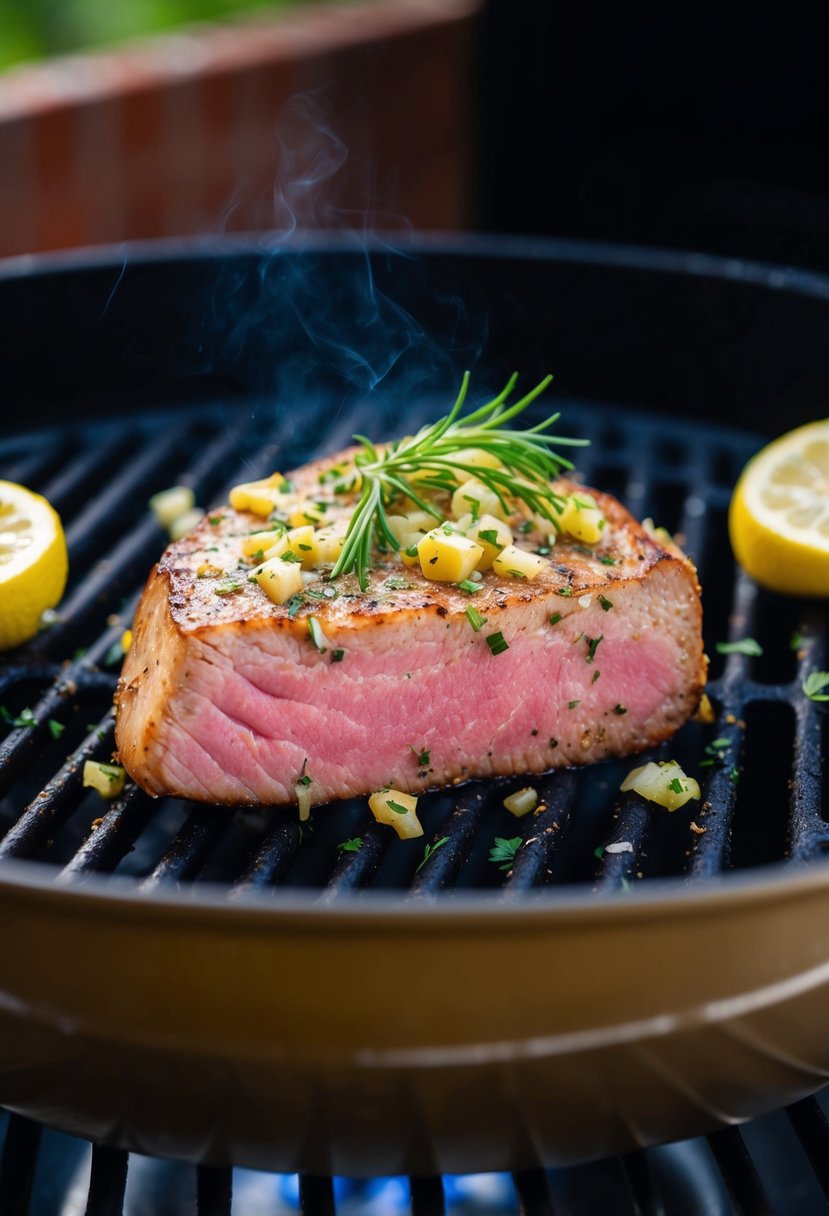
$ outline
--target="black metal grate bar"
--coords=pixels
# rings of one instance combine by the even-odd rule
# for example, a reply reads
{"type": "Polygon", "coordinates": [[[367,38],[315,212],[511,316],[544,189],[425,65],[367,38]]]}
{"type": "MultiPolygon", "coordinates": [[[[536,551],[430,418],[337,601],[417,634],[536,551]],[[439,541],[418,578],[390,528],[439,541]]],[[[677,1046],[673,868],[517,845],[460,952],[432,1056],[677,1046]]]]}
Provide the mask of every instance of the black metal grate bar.
{"type": "Polygon", "coordinates": [[[123,795],[114,801],[109,810],[90,824],[90,833],[58,876],[58,881],[69,882],[91,872],[112,872],[130,849],[155,812],[155,807],[151,799],[135,786],[130,786],[123,795]]]}
{"type": "Polygon", "coordinates": [[[232,1204],[232,1170],[228,1167],[199,1166],[197,1170],[196,1185],[196,1216],[231,1216],[232,1204]]]}
{"type": "Polygon", "coordinates": [[[572,771],[563,771],[540,784],[540,806],[533,812],[530,828],[516,854],[512,870],[504,884],[503,895],[507,900],[519,898],[533,888],[545,885],[552,877],[551,865],[558,849],[563,842],[574,806],[577,790],[577,779],[572,771]]]}
{"type": "Polygon", "coordinates": [[[627,1184],[629,1188],[635,1216],[665,1216],[665,1209],[655,1185],[647,1154],[643,1152],[635,1152],[622,1156],[621,1163],[627,1184]]]}
{"type": "Polygon", "coordinates": [[[411,1216],[444,1216],[446,1210],[445,1193],[442,1177],[410,1177],[411,1205],[411,1216]]]}
{"type": "Polygon", "coordinates": [[[161,883],[183,881],[193,878],[212,850],[228,828],[230,812],[223,808],[193,806],[186,821],[152,872],[142,884],[142,889],[146,891],[161,883]]]}
{"type": "Polygon", "coordinates": [[[755,1165],[751,1158],[742,1135],[736,1128],[727,1128],[709,1135],[709,1143],[735,1209],[736,1216],[774,1216],[774,1212],[755,1165]]]}
{"type": "Polygon", "coordinates": [[[300,1210],[303,1216],[335,1216],[336,1210],[333,1182],[331,1178],[313,1175],[300,1175],[299,1184],[300,1210]]]}
{"type": "Polygon", "coordinates": [[[787,1114],[805,1152],[810,1165],[829,1204],[829,1120],[815,1097],[809,1097],[793,1104],[787,1108],[787,1114]]]}
{"type": "Polygon", "coordinates": [[[546,1174],[539,1170],[517,1171],[513,1177],[519,1208],[520,1216],[556,1216],[546,1174]]]}
{"type": "Polygon", "coordinates": [[[21,1116],[11,1115],[6,1133],[0,1170],[0,1211],[6,1216],[28,1216],[42,1134],[41,1125],[21,1116]]]}
{"type": "Polygon", "coordinates": [[[99,1145],[94,1145],[92,1153],[89,1193],[85,1216],[122,1216],[128,1169],[128,1153],[99,1145]]]}

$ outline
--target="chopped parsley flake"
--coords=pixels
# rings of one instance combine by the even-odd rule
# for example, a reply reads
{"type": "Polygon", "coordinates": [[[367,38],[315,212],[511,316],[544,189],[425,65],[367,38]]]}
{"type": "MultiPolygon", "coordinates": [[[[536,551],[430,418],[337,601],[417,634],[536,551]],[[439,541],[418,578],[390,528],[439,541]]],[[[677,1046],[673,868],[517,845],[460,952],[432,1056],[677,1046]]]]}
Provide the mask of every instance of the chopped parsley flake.
{"type": "Polygon", "coordinates": [[[572,597],[573,593],[572,588],[567,586],[557,589],[557,594],[567,597],[572,597]]]}
{"type": "Polygon", "coordinates": [[[613,603],[603,595],[599,593],[598,597],[598,601],[602,609],[606,612],[612,609],[613,603]]]}
{"type": "Polygon", "coordinates": [[[215,526],[221,523],[223,518],[220,514],[216,516],[208,516],[208,522],[211,526],[215,526]]]}
{"type": "Polygon", "coordinates": [[[682,784],[681,780],[677,777],[674,777],[669,783],[669,789],[676,794],[680,794],[684,792],[685,788],[682,784]]]}
{"type": "Polygon", "coordinates": [[[306,786],[310,785],[312,781],[312,777],[306,773],[305,773],[298,779],[297,784],[302,786],[306,786]]]}
{"type": "Polygon", "coordinates": [[[618,559],[612,557],[608,555],[600,555],[598,560],[603,564],[610,566],[618,564],[618,559]]]}
{"type": "Polygon", "coordinates": [[[597,649],[603,638],[603,634],[593,639],[585,634],[585,640],[587,644],[587,654],[586,661],[590,663],[594,661],[597,649]]]}
{"type": "Polygon", "coordinates": [[[812,671],[803,682],[801,686],[804,693],[809,699],[815,702],[829,702],[829,694],[823,691],[829,687],[829,672],[821,671],[812,671]]]}
{"type": "Polygon", "coordinates": [[[493,656],[496,656],[505,651],[509,648],[509,644],[505,640],[501,631],[498,631],[492,634],[486,636],[486,641],[493,656]]]}
{"type": "Polygon", "coordinates": [[[613,709],[613,713],[618,716],[624,715],[628,712],[626,707],[620,704],[616,704],[613,709]]]}
{"type": "Polygon", "coordinates": [[[21,728],[35,728],[38,724],[31,709],[27,707],[22,709],[19,715],[13,716],[5,706],[0,706],[0,717],[6,723],[14,727],[21,728]]]}
{"type": "Polygon", "coordinates": [[[52,738],[57,739],[64,733],[65,728],[64,724],[54,719],[48,719],[48,727],[52,738]]]}
{"type": "Polygon", "coordinates": [[[499,870],[506,872],[512,868],[515,856],[522,842],[522,837],[508,838],[496,837],[489,854],[489,862],[498,865],[499,870]]]}
{"type": "Polygon", "coordinates": [[[748,637],[732,643],[726,643],[720,642],[716,643],[716,651],[720,654],[739,654],[748,657],[760,657],[763,653],[763,648],[755,639],[748,637]]]}
{"type": "Polygon", "coordinates": [[[551,615],[550,620],[550,625],[555,625],[559,623],[562,618],[562,613],[556,612],[551,615]]]}
{"type": "Polygon", "coordinates": [[[415,870],[415,874],[421,869],[435,852],[448,842],[449,836],[444,836],[431,845],[428,844],[425,846],[423,858],[415,870]]]}
{"type": "Polygon", "coordinates": [[[363,846],[363,841],[361,837],[354,837],[339,843],[336,849],[340,852],[359,852],[363,846]]]}
{"type": "Polygon", "coordinates": [[[578,699],[568,701],[568,709],[572,710],[580,704],[580,700],[578,699]]]}
{"type": "Polygon", "coordinates": [[[332,650],[331,661],[335,663],[342,661],[345,655],[345,650],[340,648],[332,650]]]}
{"type": "Polygon", "coordinates": [[[494,529],[484,529],[479,531],[478,537],[488,543],[499,548],[499,549],[504,547],[499,544],[497,531],[494,529]]]}
{"type": "Polygon", "coordinates": [[[473,581],[469,579],[465,579],[457,584],[458,588],[470,594],[475,594],[481,590],[481,584],[473,581]]]}
{"type": "Polygon", "coordinates": [[[387,806],[393,811],[398,814],[403,815],[409,814],[409,809],[389,797],[385,800],[387,806]]]}
{"type": "Polygon", "coordinates": [[[419,750],[409,744],[411,750],[415,756],[418,767],[423,768],[427,768],[430,763],[430,749],[424,748],[419,750]]]}

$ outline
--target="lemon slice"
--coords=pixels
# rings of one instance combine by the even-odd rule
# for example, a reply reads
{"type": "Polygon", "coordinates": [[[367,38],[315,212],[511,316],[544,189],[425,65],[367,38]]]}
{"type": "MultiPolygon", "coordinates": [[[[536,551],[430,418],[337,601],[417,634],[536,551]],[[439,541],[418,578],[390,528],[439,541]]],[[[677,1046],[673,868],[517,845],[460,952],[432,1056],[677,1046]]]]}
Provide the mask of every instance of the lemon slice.
{"type": "Polygon", "coordinates": [[[45,498],[14,483],[0,480],[0,649],[7,649],[26,641],[37,633],[43,610],[56,606],[64,590],[68,568],[66,545],[60,518],[45,498]]]}
{"type": "Polygon", "coordinates": [[[743,471],[734,490],[729,511],[729,533],[735,556],[747,573],[764,586],[782,593],[810,596],[829,596],[829,418],[795,429],[769,444],[750,460],[743,471]]]}

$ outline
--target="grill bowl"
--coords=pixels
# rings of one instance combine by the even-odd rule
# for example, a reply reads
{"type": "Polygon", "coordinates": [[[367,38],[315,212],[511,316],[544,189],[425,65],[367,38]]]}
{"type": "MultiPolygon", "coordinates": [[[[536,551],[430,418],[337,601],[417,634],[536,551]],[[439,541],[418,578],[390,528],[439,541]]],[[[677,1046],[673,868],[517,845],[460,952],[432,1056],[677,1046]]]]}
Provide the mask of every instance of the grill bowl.
{"type": "Polygon", "coordinates": [[[141,1152],[312,1173],[420,1174],[559,1164],[614,1153],[749,1118],[819,1088],[828,1066],[829,947],[820,929],[829,908],[820,711],[798,693],[803,671],[825,666],[826,616],[818,606],[767,598],[731,568],[722,538],[727,487],[761,435],[820,414],[829,384],[829,357],[821,342],[829,284],[819,277],[699,257],[590,246],[472,240],[420,243],[398,253],[326,245],[274,250],[261,240],[10,264],[0,280],[0,314],[8,337],[10,386],[19,414],[2,439],[5,468],[75,505],[68,532],[77,554],[62,621],[2,667],[4,697],[40,696],[40,718],[64,713],[76,750],[20,727],[2,743],[0,905],[7,929],[0,947],[0,1103],[56,1126],[141,1152]],[[336,860],[335,842],[361,822],[359,805],[317,812],[320,836],[298,857],[295,825],[277,813],[269,824],[215,809],[179,811],[128,797],[91,829],[89,805],[69,793],[78,753],[97,744],[79,728],[90,700],[102,714],[111,689],[104,653],[123,625],[105,621],[140,584],[163,541],[142,505],[178,469],[212,495],[258,458],[294,464],[358,428],[396,434],[435,411],[432,388],[477,352],[495,380],[514,364],[531,376],[555,366],[566,419],[594,435],[593,473],[638,511],[659,506],[685,529],[705,583],[708,639],[755,632],[767,646],[767,667],[734,655],[714,670],[715,731],[690,726],[677,745],[699,760],[714,732],[730,732],[735,769],[710,771],[703,834],[689,834],[686,819],[653,816],[633,797],[617,804],[607,767],[541,782],[551,815],[541,843],[527,838],[503,887],[495,887],[485,856],[490,834],[507,834],[497,786],[434,796],[428,825],[451,842],[421,871],[375,828],[358,856],[336,860]],[[432,375],[383,355],[383,340],[398,353],[414,333],[432,375]],[[635,840],[635,854],[593,858],[592,848],[613,836],[635,840]],[[355,386],[354,336],[361,327],[377,345],[365,346],[355,386]],[[277,437],[271,447],[255,433],[263,416],[277,437]],[[125,453],[114,474],[101,447],[125,453]],[[787,651],[792,626],[804,634],[797,654],[787,651]]]}

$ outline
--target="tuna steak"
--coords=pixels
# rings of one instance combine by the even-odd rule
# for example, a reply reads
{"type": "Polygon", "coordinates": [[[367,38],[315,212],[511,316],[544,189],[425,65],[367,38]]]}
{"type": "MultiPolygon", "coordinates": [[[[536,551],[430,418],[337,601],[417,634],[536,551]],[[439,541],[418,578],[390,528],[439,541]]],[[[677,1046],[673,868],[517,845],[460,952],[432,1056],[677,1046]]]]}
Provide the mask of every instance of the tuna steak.
{"type": "MultiPolygon", "coordinates": [[[[332,581],[306,574],[304,591],[283,605],[272,603],[240,563],[240,539],[262,525],[261,517],[223,507],[167,550],[151,574],[136,615],[117,697],[117,746],[129,773],[147,792],[227,804],[267,805],[295,802],[300,781],[316,803],[391,787],[410,792],[474,777],[538,772],[638,752],[667,738],[695,711],[704,682],[700,595],[694,566],[668,541],[659,541],[611,497],[591,490],[607,520],[600,546],[585,547],[558,539],[541,574],[529,581],[483,576],[478,593],[424,578],[418,567],[404,568],[397,554],[381,555],[363,593],[353,573],[332,581]]],[[[317,493],[323,462],[291,475],[298,492],[317,493]]],[[[575,490],[573,483],[559,482],[562,494],[575,490]]]]}

